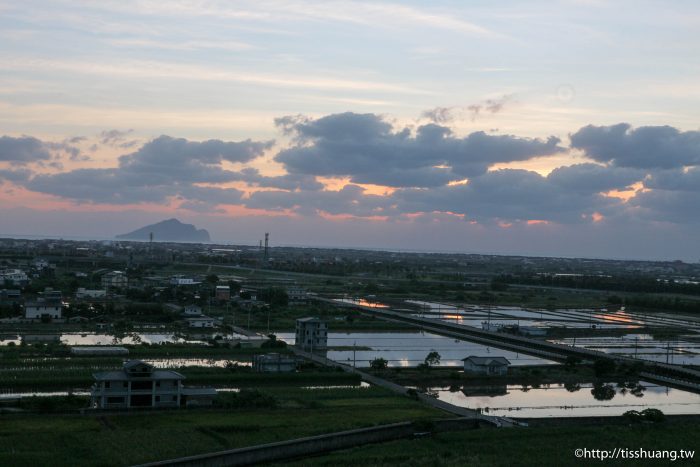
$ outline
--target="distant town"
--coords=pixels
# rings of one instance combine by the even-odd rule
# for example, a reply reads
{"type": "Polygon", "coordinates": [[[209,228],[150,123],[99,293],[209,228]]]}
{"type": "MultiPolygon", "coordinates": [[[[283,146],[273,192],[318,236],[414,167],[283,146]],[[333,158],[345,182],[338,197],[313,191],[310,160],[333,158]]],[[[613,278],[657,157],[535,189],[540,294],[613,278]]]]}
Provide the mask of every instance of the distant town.
{"type": "Polygon", "coordinates": [[[271,234],[264,233],[258,246],[120,240],[90,241],[0,239],[0,417],[18,432],[31,428],[37,414],[61,437],[71,416],[81,414],[85,428],[120,432],[122,425],[143,418],[137,436],[158,441],[177,416],[189,420],[181,436],[206,436],[199,445],[183,443],[158,451],[142,448],[128,452],[125,465],[197,455],[227,463],[244,457],[238,448],[261,445],[274,439],[290,439],[290,448],[270,450],[249,448],[245,455],[259,463],[292,458],[294,448],[310,455],[328,451],[328,433],[338,432],[338,446],[354,447],[389,439],[401,439],[419,432],[445,432],[445,437],[471,436],[475,429],[548,430],[557,425],[578,434],[590,419],[605,424],[661,424],[678,428],[700,413],[700,264],[679,261],[653,262],[276,247],[271,234]],[[301,418],[308,421],[291,429],[284,420],[301,418]],[[294,439],[319,434],[315,444],[294,439]],[[265,432],[249,431],[248,427],[267,424],[265,432]]]}

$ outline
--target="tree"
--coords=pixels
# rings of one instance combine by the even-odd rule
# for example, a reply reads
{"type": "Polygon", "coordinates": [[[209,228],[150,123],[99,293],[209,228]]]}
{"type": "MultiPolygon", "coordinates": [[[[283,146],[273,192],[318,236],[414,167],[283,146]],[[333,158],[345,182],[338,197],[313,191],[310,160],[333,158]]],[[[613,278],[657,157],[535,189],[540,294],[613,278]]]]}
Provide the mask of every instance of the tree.
{"type": "Polygon", "coordinates": [[[439,365],[441,358],[440,354],[439,353],[435,351],[431,351],[425,358],[424,363],[428,366],[439,365]]]}
{"type": "Polygon", "coordinates": [[[219,281],[219,279],[217,275],[215,274],[210,274],[208,275],[207,275],[205,281],[213,285],[217,284],[219,281]]]}
{"type": "Polygon", "coordinates": [[[616,368],[616,364],[613,360],[605,358],[601,358],[596,360],[593,365],[595,373],[597,377],[603,376],[614,372],[616,368]]]}
{"type": "Polygon", "coordinates": [[[595,383],[593,389],[591,389],[591,393],[596,400],[604,401],[613,399],[616,394],[614,387],[608,384],[595,383]]]}
{"type": "Polygon", "coordinates": [[[371,368],[375,370],[383,370],[387,368],[388,366],[388,361],[385,359],[380,357],[373,359],[370,363],[370,368],[371,368]]]}

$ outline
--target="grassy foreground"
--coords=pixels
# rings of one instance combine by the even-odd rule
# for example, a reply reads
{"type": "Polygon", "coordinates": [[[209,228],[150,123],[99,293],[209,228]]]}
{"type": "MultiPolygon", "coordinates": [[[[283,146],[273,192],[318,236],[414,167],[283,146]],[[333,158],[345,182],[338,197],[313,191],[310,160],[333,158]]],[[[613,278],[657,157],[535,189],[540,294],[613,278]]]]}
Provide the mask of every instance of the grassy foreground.
{"type": "Polygon", "coordinates": [[[700,457],[700,427],[696,424],[666,423],[660,425],[642,426],[533,427],[522,429],[486,429],[438,434],[428,438],[397,441],[334,452],[328,455],[302,460],[284,465],[305,466],[356,466],[360,467],[379,466],[483,466],[509,466],[630,465],[698,465],[700,457]],[[577,459],[574,453],[577,448],[611,449],[620,448],[654,450],[698,450],[693,460],[646,459],[622,460],[577,459]]]}
{"type": "Polygon", "coordinates": [[[0,465],[5,466],[122,466],[245,446],[392,422],[440,417],[445,415],[408,398],[398,396],[379,388],[305,390],[300,388],[281,386],[262,390],[279,401],[276,408],[260,408],[139,412],[103,416],[0,414],[0,465]]]}

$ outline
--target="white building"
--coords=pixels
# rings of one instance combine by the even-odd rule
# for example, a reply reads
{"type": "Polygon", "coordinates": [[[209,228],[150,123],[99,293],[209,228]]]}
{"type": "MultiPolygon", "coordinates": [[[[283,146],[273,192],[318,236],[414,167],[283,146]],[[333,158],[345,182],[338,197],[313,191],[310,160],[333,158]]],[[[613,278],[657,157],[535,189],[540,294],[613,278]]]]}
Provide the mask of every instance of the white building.
{"type": "Polygon", "coordinates": [[[196,281],[192,278],[186,277],[179,275],[171,277],[170,281],[170,285],[183,286],[197,285],[201,283],[196,281]]]}
{"type": "Polygon", "coordinates": [[[132,360],[125,363],[122,370],[103,372],[94,374],[95,381],[91,393],[91,406],[102,409],[109,408],[171,407],[192,406],[210,406],[217,393],[214,388],[185,388],[181,382],[186,378],[179,373],[169,370],[160,370],[151,365],[139,360],[132,360]]]}
{"type": "Polygon", "coordinates": [[[287,295],[289,303],[302,303],[307,301],[307,292],[304,288],[297,286],[289,286],[286,290],[287,295]]]}
{"type": "Polygon", "coordinates": [[[3,284],[8,283],[15,286],[23,286],[29,283],[29,279],[26,273],[19,269],[6,269],[4,270],[0,270],[0,285],[3,284]]]}
{"type": "Polygon", "coordinates": [[[200,317],[186,318],[189,327],[198,328],[210,328],[215,327],[216,321],[214,318],[209,317],[205,316],[200,317]]]}
{"type": "Polygon", "coordinates": [[[510,363],[505,357],[484,357],[470,356],[462,360],[464,363],[464,371],[486,375],[503,375],[507,374],[510,363]]]}
{"type": "Polygon", "coordinates": [[[48,268],[49,268],[50,265],[48,261],[43,259],[36,259],[33,264],[35,269],[40,270],[42,270],[48,268]]]}
{"type": "Polygon", "coordinates": [[[309,351],[320,350],[325,350],[327,347],[327,324],[318,318],[312,317],[301,318],[296,320],[296,335],[295,346],[300,349],[309,351]]]}
{"type": "Polygon", "coordinates": [[[62,316],[62,301],[47,301],[37,300],[39,301],[25,303],[25,318],[30,319],[40,319],[45,316],[55,319],[60,319],[62,316]]]}

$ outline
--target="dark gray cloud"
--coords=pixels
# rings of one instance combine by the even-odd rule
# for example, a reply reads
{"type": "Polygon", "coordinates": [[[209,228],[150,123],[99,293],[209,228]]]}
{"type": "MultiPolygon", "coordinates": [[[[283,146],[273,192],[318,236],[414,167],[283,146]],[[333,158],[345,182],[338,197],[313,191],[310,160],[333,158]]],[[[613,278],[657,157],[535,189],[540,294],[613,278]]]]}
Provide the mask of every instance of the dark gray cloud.
{"type": "Polygon", "coordinates": [[[366,217],[386,215],[391,202],[391,198],[382,196],[366,194],[364,188],[354,185],[347,185],[338,191],[300,191],[296,192],[280,191],[261,191],[253,193],[245,202],[245,206],[249,208],[281,211],[288,210],[304,215],[316,215],[322,212],[337,215],[343,214],[361,217],[366,217]]]}
{"type": "Polygon", "coordinates": [[[288,174],[277,176],[267,176],[261,175],[257,169],[251,168],[244,168],[236,176],[236,180],[245,182],[250,185],[259,187],[272,188],[276,188],[286,190],[319,190],[323,188],[323,184],[317,181],[314,176],[299,174],[288,174]]]}
{"type": "Polygon", "coordinates": [[[544,220],[568,223],[578,223],[595,212],[606,214],[614,214],[621,206],[618,200],[604,197],[597,192],[597,188],[591,187],[587,190],[570,190],[559,182],[531,171],[511,169],[505,169],[489,172],[481,176],[471,179],[469,183],[442,187],[431,190],[408,189],[395,192],[393,198],[399,212],[430,212],[435,211],[456,213],[481,222],[496,220],[515,222],[531,220],[544,220]]]}
{"type": "Polygon", "coordinates": [[[630,209],[634,209],[634,213],[635,217],[646,221],[659,222],[667,222],[684,225],[696,225],[700,224],[700,190],[692,191],[683,191],[653,190],[639,193],[629,201],[630,209]]]}
{"type": "Polygon", "coordinates": [[[547,177],[549,181],[564,189],[572,191],[593,193],[600,192],[606,192],[612,190],[622,190],[629,189],[634,183],[642,181],[645,178],[646,172],[638,169],[630,168],[607,167],[598,164],[586,163],[560,167],[552,171],[547,177]]]}
{"type": "Polygon", "coordinates": [[[296,138],[297,145],[282,151],[276,156],[276,160],[284,165],[289,173],[325,176],[349,177],[354,183],[371,183],[396,187],[428,187],[485,173],[489,167],[497,163],[527,160],[534,157],[553,154],[564,150],[559,144],[559,138],[551,137],[546,141],[506,135],[489,135],[483,132],[475,132],[463,138],[455,137],[449,128],[435,124],[428,124],[419,127],[414,134],[407,128],[394,129],[391,124],[374,114],[343,113],[312,120],[294,117],[277,123],[296,138]]]}
{"type": "Polygon", "coordinates": [[[586,126],[570,136],[572,147],[585,151],[586,155],[594,160],[622,167],[630,167],[648,169],[669,169],[700,164],[700,132],[696,131],[683,132],[669,126],[647,126],[634,129],[627,123],[621,123],[610,126],[586,126]]]}
{"type": "Polygon", "coordinates": [[[685,192],[700,192],[700,168],[694,167],[686,170],[682,169],[660,171],[656,171],[649,176],[644,182],[645,188],[657,190],[665,190],[685,192]]]}
{"type": "Polygon", "coordinates": [[[18,168],[10,170],[4,169],[0,169],[0,182],[5,181],[16,182],[26,182],[31,176],[33,172],[28,169],[18,168]]]}
{"type": "Polygon", "coordinates": [[[0,139],[0,162],[9,162],[15,164],[26,164],[41,161],[48,161],[52,158],[49,149],[42,141],[36,138],[28,136],[17,137],[3,136],[0,139]]]}
{"type": "Polygon", "coordinates": [[[247,162],[261,155],[273,142],[255,142],[250,140],[239,142],[227,142],[216,140],[196,142],[166,136],[162,136],[142,146],[137,152],[120,157],[118,167],[102,169],[78,169],[64,173],[37,175],[26,183],[27,189],[71,199],[79,202],[121,204],[149,202],[161,203],[170,198],[185,199],[211,204],[238,204],[241,194],[240,190],[200,186],[199,184],[213,184],[237,180],[240,173],[226,170],[222,166],[222,162],[247,162]]]}

